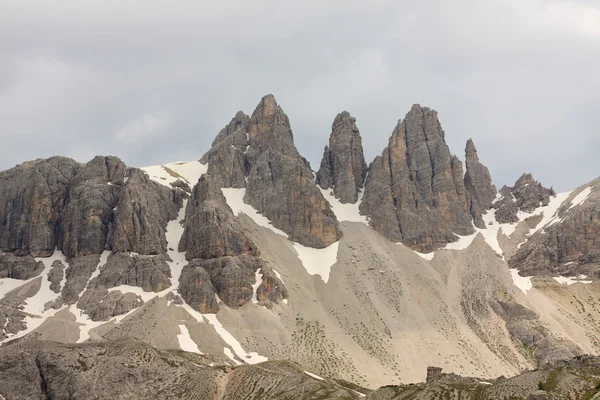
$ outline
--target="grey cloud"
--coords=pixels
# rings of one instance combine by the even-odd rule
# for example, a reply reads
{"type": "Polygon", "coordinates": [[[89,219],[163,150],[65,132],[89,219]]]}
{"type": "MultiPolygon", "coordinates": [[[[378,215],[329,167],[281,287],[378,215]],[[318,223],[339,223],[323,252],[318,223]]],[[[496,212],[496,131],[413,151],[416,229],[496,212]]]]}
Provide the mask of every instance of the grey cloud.
{"type": "Polygon", "coordinates": [[[63,0],[51,3],[26,1],[4,6],[0,19],[0,138],[2,145],[1,170],[28,159],[63,154],[84,162],[95,154],[115,154],[134,166],[200,158],[222,126],[240,109],[250,114],[262,95],[273,92],[290,118],[299,150],[317,167],[335,115],[344,109],[352,112],[363,135],[366,155],[370,159],[381,152],[397,120],[416,102],[437,109],[452,151],[462,158],[466,139],[472,136],[497,185],[510,184],[524,171],[533,172],[538,179],[563,191],[600,176],[600,158],[595,154],[599,144],[600,75],[600,2],[596,0],[509,0],[501,2],[476,0],[407,2],[393,1],[325,1],[285,2],[268,1],[178,2],[107,1],[92,5],[63,0]],[[171,116],[159,129],[150,122],[156,115],[171,116]],[[126,128],[139,135],[135,140],[122,140],[126,128]]]}

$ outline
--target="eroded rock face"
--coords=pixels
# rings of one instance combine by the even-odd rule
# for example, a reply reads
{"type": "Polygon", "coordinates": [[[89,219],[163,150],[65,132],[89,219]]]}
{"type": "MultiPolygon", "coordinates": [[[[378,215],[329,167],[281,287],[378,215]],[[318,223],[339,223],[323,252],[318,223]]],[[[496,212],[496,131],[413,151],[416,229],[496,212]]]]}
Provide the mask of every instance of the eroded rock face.
{"type": "Polygon", "coordinates": [[[511,223],[518,222],[517,213],[521,211],[529,213],[539,207],[548,205],[551,197],[557,195],[552,188],[546,188],[539,182],[535,180],[531,174],[523,174],[515,183],[513,187],[504,186],[500,191],[502,197],[493,205],[496,209],[495,216],[498,222],[503,223],[511,223]]]}
{"type": "Polygon", "coordinates": [[[466,157],[466,173],[464,177],[464,185],[468,194],[469,209],[475,225],[479,228],[486,228],[481,215],[491,208],[496,196],[496,189],[492,182],[488,168],[483,165],[480,161],[473,141],[470,138],[467,142],[465,151],[466,157]]]}
{"type": "Polygon", "coordinates": [[[109,256],[105,265],[101,266],[99,275],[90,281],[77,304],[79,308],[83,310],[95,321],[104,321],[116,316],[121,315],[143,304],[143,300],[135,294],[109,290],[122,285],[139,287],[145,292],[161,292],[171,286],[171,271],[167,261],[171,261],[167,253],[154,256],[125,253],[116,253],[109,256]]]}
{"type": "Polygon", "coordinates": [[[81,168],[71,181],[68,199],[61,218],[60,231],[62,251],[68,258],[93,254],[101,254],[105,249],[109,226],[113,216],[113,209],[117,204],[124,180],[127,168],[121,160],[115,157],[104,157],[98,156],[81,168]]]}
{"type": "Polygon", "coordinates": [[[556,222],[548,225],[535,233],[523,244],[509,261],[510,268],[517,268],[523,276],[532,275],[552,275],[575,276],[581,274],[600,279],[600,244],[597,239],[600,235],[600,178],[573,192],[569,199],[563,203],[558,212],[558,218],[556,222]],[[590,196],[582,203],[571,208],[573,199],[587,187],[591,188],[590,196]]]}
{"type": "Polygon", "coordinates": [[[204,164],[208,164],[208,174],[213,180],[216,186],[221,187],[225,187],[242,188],[246,186],[246,178],[249,173],[249,165],[246,155],[249,145],[248,131],[250,123],[250,117],[239,111],[227,126],[222,129],[213,142],[212,147],[203,157],[200,161],[204,164]]]}
{"type": "Polygon", "coordinates": [[[217,313],[220,308],[216,296],[215,290],[210,277],[204,266],[205,261],[196,259],[192,261],[183,268],[180,278],[179,291],[184,301],[194,309],[202,313],[217,313]]]}
{"type": "Polygon", "coordinates": [[[338,240],[342,234],[334,214],[316,185],[309,164],[298,152],[295,146],[289,120],[272,95],[264,96],[250,118],[239,111],[232,120],[218,135],[213,144],[213,148],[203,156],[202,161],[208,163],[208,174],[212,179],[216,187],[246,188],[245,201],[271,220],[274,226],[289,234],[290,238],[306,246],[321,248],[326,247],[338,240]]]}
{"type": "Polygon", "coordinates": [[[312,172],[300,160],[290,158],[282,154],[268,150],[261,155],[252,169],[249,177],[245,200],[270,220],[275,227],[287,233],[292,240],[309,247],[318,248],[324,248],[339,240],[342,235],[338,222],[328,203],[313,181],[312,172]]]}
{"type": "Polygon", "coordinates": [[[362,213],[369,216],[373,227],[392,241],[401,242],[419,251],[428,252],[457,239],[454,234],[467,235],[474,231],[464,195],[464,184],[460,178],[459,161],[452,157],[445,141],[444,134],[435,111],[415,104],[404,120],[399,121],[391,136],[388,147],[372,162],[366,183],[364,197],[360,208],[362,213]]]}
{"type": "MultiPolygon", "coordinates": [[[[186,252],[186,257],[190,262],[184,269],[180,278],[179,286],[183,299],[199,312],[218,312],[218,305],[215,294],[229,307],[238,308],[252,299],[255,280],[255,272],[268,265],[259,257],[260,253],[255,243],[248,238],[236,220],[220,189],[212,183],[212,179],[206,174],[200,178],[187,204],[184,231],[179,246],[179,251],[186,252]]],[[[274,294],[272,299],[279,300],[278,295],[274,294]]]]}
{"type": "Polygon", "coordinates": [[[329,139],[329,144],[325,148],[320,168],[317,174],[317,182],[322,188],[327,189],[333,188],[334,194],[342,203],[355,203],[358,199],[358,194],[363,187],[367,171],[367,166],[364,157],[361,137],[354,118],[348,112],[344,111],[336,116],[332,126],[332,132],[329,139]]]}
{"type": "Polygon", "coordinates": [[[0,172],[0,250],[21,255],[30,254],[36,257],[46,257],[52,254],[57,245],[57,227],[68,193],[70,181],[81,167],[78,163],[73,160],[62,157],[54,157],[46,160],[37,160],[24,163],[4,172],[0,172]]]}
{"type": "Polygon", "coordinates": [[[8,278],[26,280],[39,275],[44,269],[44,265],[42,262],[38,262],[32,257],[28,255],[26,256],[16,256],[12,253],[0,254],[0,278],[8,278]]]}
{"type": "Polygon", "coordinates": [[[138,169],[130,169],[128,179],[121,192],[118,203],[114,212],[114,223],[110,225],[108,240],[108,249],[117,252],[133,252],[146,255],[153,255],[167,252],[167,243],[165,235],[166,227],[169,221],[176,218],[183,203],[183,192],[178,190],[174,191],[149,179],[145,173],[138,169]]]}
{"type": "Polygon", "coordinates": [[[65,267],[62,261],[57,260],[52,263],[51,268],[48,274],[48,281],[51,282],[50,287],[51,290],[56,293],[60,293],[61,289],[61,283],[64,277],[65,267]]]}
{"type": "Polygon", "coordinates": [[[274,303],[278,304],[289,297],[289,292],[281,280],[273,270],[271,267],[265,264],[261,266],[260,273],[262,278],[262,282],[257,290],[257,301],[268,308],[271,308],[273,302],[274,303]]]}
{"type": "Polygon", "coordinates": [[[212,183],[211,179],[205,174],[200,179],[198,184],[194,187],[192,195],[187,204],[186,213],[186,221],[183,235],[179,244],[179,252],[186,252],[186,259],[191,260],[196,258],[205,259],[239,255],[245,253],[258,255],[259,251],[254,243],[244,235],[234,218],[233,214],[227,203],[220,189],[212,183]]]}

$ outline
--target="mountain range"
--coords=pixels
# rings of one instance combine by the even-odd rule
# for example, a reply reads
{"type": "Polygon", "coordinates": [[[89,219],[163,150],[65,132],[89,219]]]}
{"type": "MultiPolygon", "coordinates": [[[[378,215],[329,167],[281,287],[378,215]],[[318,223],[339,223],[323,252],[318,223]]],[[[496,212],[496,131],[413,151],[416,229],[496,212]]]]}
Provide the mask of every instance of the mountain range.
{"type": "Polygon", "coordinates": [[[356,120],[346,110],[335,116],[320,166],[316,172],[295,147],[290,121],[272,95],[266,95],[250,116],[239,111],[217,135],[208,151],[199,150],[199,160],[133,169],[114,156],[98,156],[84,165],[64,156],[28,161],[0,174],[0,398],[114,398],[376,398],[437,398],[448,391],[463,398],[521,398],[532,395],[562,398],[572,386],[579,397],[596,394],[594,372],[600,345],[600,178],[560,194],[525,172],[514,184],[497,187],[471,139],[465,144],[464,163],[449,150],[437,111],[415,104],[393,129],[386,148],[367,164],[356,120]],[[569,386],[576,370],[587,371],[588,382],[569,386]],[[19,377],[31,376],[34,386],[18,385],[19,377]],[[149,376],[161,377],[150,385],[149,376]]]}

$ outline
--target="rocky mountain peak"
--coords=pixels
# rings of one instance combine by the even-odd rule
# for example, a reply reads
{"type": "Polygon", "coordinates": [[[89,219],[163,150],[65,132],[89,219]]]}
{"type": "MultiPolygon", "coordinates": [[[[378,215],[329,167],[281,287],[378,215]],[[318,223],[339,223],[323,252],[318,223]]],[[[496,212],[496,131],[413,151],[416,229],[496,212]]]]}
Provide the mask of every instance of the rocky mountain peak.
{"type": "Polygon", "coordinates": [[[518,222],[517,213],[521,211],[528,213],[532,212],[539,207],[548,205],[551,197],[555,196],[556,194],[553,188],[545,188],[541,183],[534,179],[533,175],[529,173],[524,173],[515,183],[513,187],[504,186],[500,191],[502,198],[495,203],[494,207],[497,209],[495,213],[496,219],[501,223],[518,222]]]}
{"type": "Polygon", "coordinates": [[[364,158],[361,135],[356,125],[356,120],[346,110],[336,116],[332,125],[332,132],[329,139],[329,144],[325,148],[320,168],[317,174],[317,182],[322,188],[327,189],[333,188],[334,194],[342,203],[355,203],[358,199],[358,194],[363,187],[367,171],[367,166],[364,158]]]}
{"type": "Polygon", "coordinates": [[[365,192],[360,212],[370,217],[372,226],[391,240],[403,243],[423,252],[429,252],[457,239],[455,234],[466,235],[474,232],[465,196],[465,190],[462,178],[462,163],[451,155],[436,111],[415,104],[406,115],[404,120],[399,121],[390,138],[388,147],[372,162],[365,187],[365,192]]]}
{"type": "Polygon", "coordinates": [[[250,118],[239,111],[228,125],[219,132],[211,150],[204,155],[201,161],[208,164],[207,174],[217,188],[246,188],[245,201],[271,220],[274,226],[288,234],[291,239],[308,246],[321,248],[330,245],[339,239],[342,234],[334,213],[316,185],[309,164],[297,151],[288,117],[277,103],[273,95],[263,96],[250,118]]]}
{"type": "Polygon", "coordinates": [[[480,228],[486,227],[481,215],[491,208],[497,192],[495,187],[492,183],[491,177],[488,169],[480,162],[477,151],[472,139],[468,139],[465,150],[466,173],[464,177],[464,182],[468,196],[469,208],[475,225],[480,228]]]}

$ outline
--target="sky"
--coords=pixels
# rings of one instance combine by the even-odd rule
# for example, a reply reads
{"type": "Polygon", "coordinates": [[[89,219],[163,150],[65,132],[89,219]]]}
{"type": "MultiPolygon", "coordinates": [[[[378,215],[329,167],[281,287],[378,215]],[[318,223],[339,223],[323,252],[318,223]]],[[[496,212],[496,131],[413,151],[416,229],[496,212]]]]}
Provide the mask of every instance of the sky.
{"type": "Polygon", "coordinates": [[[345,109],[355,117],[362,136],[367,163],[383,151],[396,123],[417,103],[437,110],[451,151],[464,160],[465,140],[473,138],[482,162],[489,167],[495,185],[511,184],[524,172],[530,172],[544,184],[560,191],[570,190],[600,175],[600,0],[438,0],[404,1],[379,0],[277,1],[273,0],[167,1],[158,0],[52,1],[6,0],[0,7],[0,169],[7,169],[27,160],[63,154],[85,163],[97,154],[119,156],[131,167],[200,159],[216,135],[240,109],[250,115],[263,95],[272,93],[289,117],[297,147],[317,170],[335,115],[345,109]]]}

